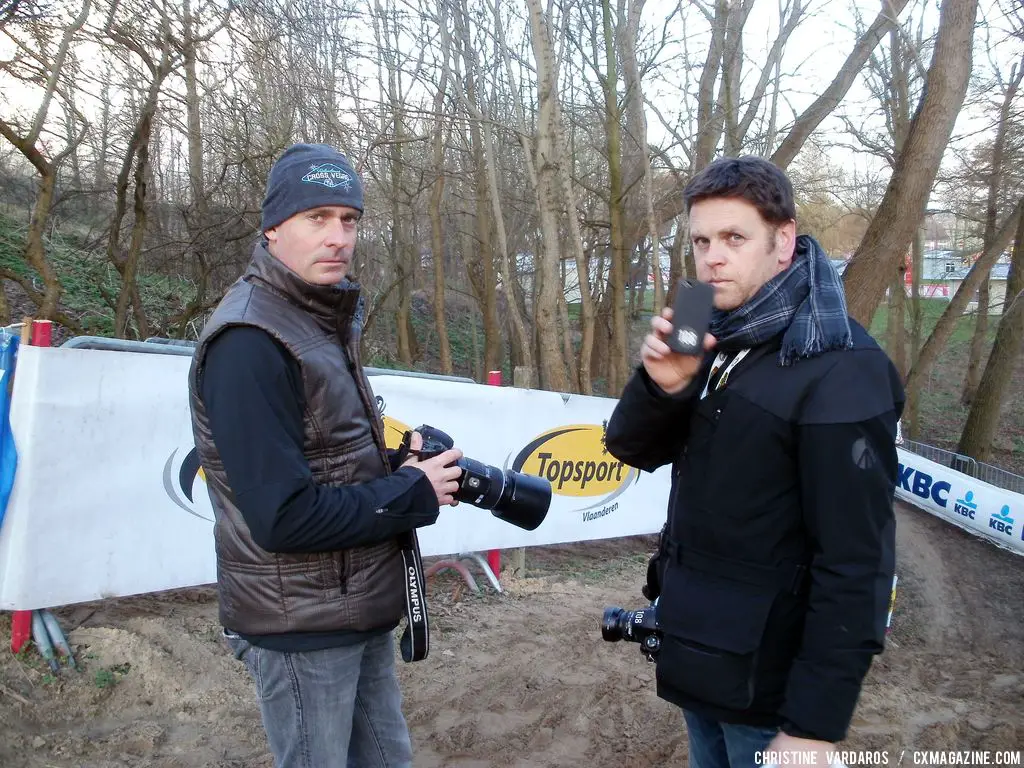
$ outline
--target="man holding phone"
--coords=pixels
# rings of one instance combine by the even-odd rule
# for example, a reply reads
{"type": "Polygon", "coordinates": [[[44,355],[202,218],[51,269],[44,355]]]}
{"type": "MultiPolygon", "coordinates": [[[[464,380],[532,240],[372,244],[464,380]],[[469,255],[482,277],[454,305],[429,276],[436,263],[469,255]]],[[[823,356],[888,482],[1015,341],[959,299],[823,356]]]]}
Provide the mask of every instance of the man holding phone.
{"type": "Polygon", "coordinates": [[[657,661],[658,695],[683,709],[689,737],[691,768],[750,768],[759,754],[788,752],[787,762],[827,765],[826,750],[845,737],[871,658],[883,650],[888,602],[895,564],[894,490],[898,475],[895,436],[905,397],[897,370],[872,338],[847,313],[841,280],[817,241],[797,233],[792,186],[782,170],[760,157],[722,158],[694,177],[684,190],[699,284],[680,287],[675,306],[654,317],[637,368],[608,423],[607,448],[617,458],[646,471],[672,464],[672,489],[660,548],[649,569],[645,595],[656,600],[662,644],[657,661]],[[704,350],[675,351],[695,334],[704,340],[704,350]]]}

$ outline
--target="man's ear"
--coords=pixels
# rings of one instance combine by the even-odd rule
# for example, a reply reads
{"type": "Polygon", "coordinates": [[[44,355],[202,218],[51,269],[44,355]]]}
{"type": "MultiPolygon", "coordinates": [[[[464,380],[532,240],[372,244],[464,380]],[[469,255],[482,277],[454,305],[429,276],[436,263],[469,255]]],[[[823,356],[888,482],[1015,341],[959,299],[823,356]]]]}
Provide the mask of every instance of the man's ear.
{"type": "Polygon", "coordinates": [[[273,243],[277,241],[278,237],[277,227],[275,227],[264,231],[263,235],[269,241],[267,242],[273,243]]]}
{"type": "Polygon", "coordinates": [[[775,245],[779,265],[784,269],[789,267],[792,262],[795,250],[796,230],[796,224],[795,220],[792,219],[777,227],[775,234],[775,245]]]}

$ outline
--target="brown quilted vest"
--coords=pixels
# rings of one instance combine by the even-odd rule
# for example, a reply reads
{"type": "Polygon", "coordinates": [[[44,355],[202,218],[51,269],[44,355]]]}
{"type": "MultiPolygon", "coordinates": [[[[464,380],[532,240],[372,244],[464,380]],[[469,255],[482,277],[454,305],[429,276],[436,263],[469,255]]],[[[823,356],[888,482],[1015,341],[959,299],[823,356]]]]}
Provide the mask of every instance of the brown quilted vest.
{"type": "Polygon", "coordinates": [[[305,282],[258,244],[246,273],[229,289],[204,330],[193,358],[189,381],[194,439],[215,512],[215,539],[221,624],[235,632],[253,634],[374,629],[397,622],[405,608],[404,568],[397,540],[339,551],[304,554],[274,554],[257,546],[239,510],[211,435],[209,421],[199,393],[204,359],[210,341],[225,328],[238,325],[256,326],[272,334],[299,362],[305,397],[303,450],[317,484],[337,486],[369,481],[389,473],[382,424],[369,383],[358,361],[358,338],[352,327],[359,296],[359,286],[316,286],[305,282]]]}

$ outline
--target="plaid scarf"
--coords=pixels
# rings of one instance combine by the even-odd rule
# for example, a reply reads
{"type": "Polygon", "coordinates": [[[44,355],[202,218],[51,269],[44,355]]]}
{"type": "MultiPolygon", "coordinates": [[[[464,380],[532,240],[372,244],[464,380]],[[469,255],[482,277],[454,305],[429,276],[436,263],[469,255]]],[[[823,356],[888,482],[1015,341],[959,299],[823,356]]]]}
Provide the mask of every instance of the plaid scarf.
{"type": "Polygon", "coordinates": [[[816,240],[807,234],[797,237],[793,261],[790,267],[767,282],[746,303],[731,311],[714,310],[710,332],[717,340],[716,348],[724,353],[759,346],[779,334],[783,334],[779,365],[791,365],[800,359],[814,357],[826,351],[852,347],[852,337],[841,278],[816,240]]]}

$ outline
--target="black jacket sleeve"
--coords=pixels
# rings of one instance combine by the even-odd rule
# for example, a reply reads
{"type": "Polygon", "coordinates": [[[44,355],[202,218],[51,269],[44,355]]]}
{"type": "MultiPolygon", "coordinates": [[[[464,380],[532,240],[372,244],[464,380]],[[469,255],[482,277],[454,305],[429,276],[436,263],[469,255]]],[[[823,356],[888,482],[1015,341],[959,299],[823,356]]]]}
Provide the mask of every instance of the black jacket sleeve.
{"type": "Polygon", "coordinates": [[[895,524],[893,499],[899,464],[895,442],[896,423],[902,410],[902,386],[884,354],[880,350],[850,353],[824,377],[805,405],[798,432],[803,520],[812,548],[809,602],[800,650],[790,671],[782,714],[786,721],[782,729],[792,735],[834,742],[844,739],[873,656],[884,649],[886,620],[895,564],[895,524]]]}
{"type": "Polygon", "coordinates": [[[420,470],[406,466],[374,481],[337,487],[315,484],[303,452],[303,425],[304,399],[299,364],[271,335],[257,328],[240,326],[224,330],[209,344],[202,376],[201,391],[217,451],[222,460],[236,502],[255,542],[266,551],[285,553],[327,551],[382,542],[417,527],[434,523],[440,510],[430,480],[420,470]]]}
{"type": "Polygon", "coordinates": [[[706,372],[703,367],[688,387],[676,394],[667,394],[650,379],[642,364],[630,378],[608,422],[605,439],[609,453],[629,465],[645,471],[653,471],[659,467],[673,462],[680,454],[688,433],[690,416],[706,372]]]}

